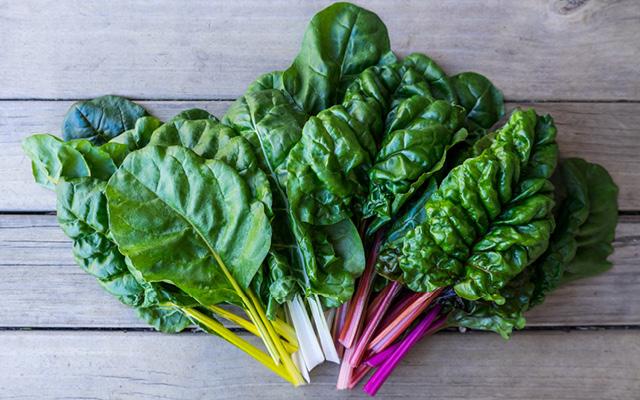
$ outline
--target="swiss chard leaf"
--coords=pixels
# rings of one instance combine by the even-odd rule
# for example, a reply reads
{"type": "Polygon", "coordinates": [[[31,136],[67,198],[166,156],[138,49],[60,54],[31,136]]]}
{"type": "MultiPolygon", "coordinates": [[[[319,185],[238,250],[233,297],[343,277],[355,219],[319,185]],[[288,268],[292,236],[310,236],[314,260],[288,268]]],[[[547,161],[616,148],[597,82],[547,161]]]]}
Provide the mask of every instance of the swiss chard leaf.
{"type": "Polygon", "coordinates": [[[597,164],[590,163],[581,159],[572,158],[561,161],[560,174],[564,197],[558,210],[558,225],[553,234],[549,248],[533,268],[535,288],[531,306],[541,303],[546,295],[562,284],[580,278],[596,275],[609,269],[612,263],[606,259],[613,251],[612,243],[618,218],[617,205],[618,188],[604,168],[597,164]]]}
{"type": "Polygon", "coordinates": [[[73,242],[73,252],[76,263],[85,271],[96,278],[106,291],[116,297],[123,303],[136,309],[139,316],[157,329],[164,332],[179,332],[191,323],[182,312],[173,307],[162,306],[157,303],[157,296],[149,285],[138,279],[129,269],[126,260],[110,237],[107,203],[104,193],[106,182],[87,177],[70,180],[61,180],[57,187],[57,216],[59,224],[65,233],[73,242]]]}
{"type": "Polygon", "coordinates": [[[479,129],[489,129],[498,121],[502,118],[505,112],[504,107],[504,101],[502,93],[485,76],[472,72],[465,72],[451,77],[451,82],[457,98],[458,103],[467,110],[466,127],[471,131],[479,129]]]}
{"type": "Polygon", "coordinates": [[[148,282],[170,282],[202,304],[209,305],[225,302],[238,302],[238,298],[227,277],[226,271],[244,288],[248,287],[266,255],[271,240],[271,229],[262,203],[251,197],[250,190],[242,178],[233,168],[218,160],[204,160],[189,150],[178,146],[149,146],[130,154],[110,180],[106,190],[111,221],[111,232],[121,252],[129,258],[134,266],[148,282]]]}
{"type": "Polygon", "coordinates": [[[454,284],[458,295],[471,300],[482,298],[500,303],[505,300],[499,293],[509,280],[519,273],[545,250],[554,225],[551,210],[553,205],[548,178],[537,173],[551,173],[553,169],[529,166],[551,160],[555,166],[554,150],[555,128],[551,126],[538,132],[535,127],[547,119],[538,119],[535,112],[516,110],[505,127],[496,133],[493,143],[479,156],[469,159],[451,171],[426,204],[427,221],[407,234],[400,261],[404,280],[412,290],[431,291],[438,287],[454,284]],[[545,153],[545,157],[539,157],[538,152],[545,153]]]}
{"type": "Polygon", "coordinates": [[[387,124],[389,130],[376,157],[375,163],[369,172],[370,182],[369,194],[365,208],[365,215],[377,217],[371,225],[377,229],[383,223],[391,219],[408,199],[432,176],[444,166],[448,150],[466,137],[467,131],[462,128],[464,109],[441,100],[433,101],[427,97],[416,95],[404,100],[397,105],[389,116],[387,124]]]}
{"type": "Polygon", "coordinates": [[[289,68],[281,72],[273,72],[260,77],[257,82],[251,85],[250,91],[271,88],[284,90],[305,113],[313,115],[337,103],[341,100],[348,85],[366,68],[379,63],[393,60],[386,26],[374,13],[349,3],[335,3],[314,16],[305,32],[300,51],[289,68]]]}
{"type": "Polygon", "coordinates": [[[137,150],[144,147],[149,143],[152,133],[162,125],[162,122],[157,118],[150,116],[146,116],[138,119],[135,124],[134,128],[126,131],[115,137],[103,146],[109,146],[109,143],[117,143],[126,145],[128,150],[131,151],[137,150]]]}
{"type": "Polygon", "coordinates": [[[107,95],[90,100],[78,102],[72,105],[65,117],[62,128],[63,137],[65,141],[76,139],[86,139],[95,144],[102,144],[128,130],[133,129],[137,119],[146,115],[146,110],[139,105],[119,96],[107,95]]]}
{"type": "Polygon", "coordinates": [[[65,142],[52,135],[44,134],[37,134],[25,138],[21,144],[27,156],[32,160],[32,171],[36,182],[50,189],[54,189],[56,184],[63,178],[75,178],[91,176],[104,180],[108,179],[115,171],[121,160],[121,156],[126,150],[125,145],[114,144],[103,147],[94,146],[89,141],[82,139],[65,142]]]}

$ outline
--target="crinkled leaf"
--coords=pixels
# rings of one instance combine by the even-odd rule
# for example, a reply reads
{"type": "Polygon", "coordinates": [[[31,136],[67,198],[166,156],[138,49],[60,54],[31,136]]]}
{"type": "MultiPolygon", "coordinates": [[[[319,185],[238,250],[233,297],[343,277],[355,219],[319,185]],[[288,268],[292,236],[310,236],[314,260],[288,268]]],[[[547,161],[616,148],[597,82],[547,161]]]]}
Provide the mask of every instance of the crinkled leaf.
{"type": "Polygon", "coordinates": [[[536,126],[538,119],[533,110],[525,111],[516,110],[505,127],[496,133],[493,144],[478,156],[467,160],[450,172],[425,206],[427,217],[425,222],[408,233],[405,240],[400,261],[404,280],[412,290],[431,291],[438,287],[454,284],[458,295],[471,300],[480,298],[498,302],[505,301],[499,292],[508,282],[536,259],[545,250],[554,224],[551,212],[553,202],[549,184],[536,185],[524,183],[546,181],[549,177],[535,175],[540,171],[553,172],[548,169],[531,166],[539,162],[538,151],[548,153],[547,147],[555,148],[555,130],[546,129],[544,140],[538,137],[536,126]]]}
{"type": "Polygon", "coordinates": [[[287,192],[291,208],[301,221],[317,225],[327,225],[336,223],[350,216],[350,207],[352,198],[366,195],[366,174],[371,164],[375,148],[375,142],[367,127],[354,118],[344,106],[338,105],[322,112],[315,117],[311,117],[305,125],[300,140],[293,148],[289,155],[287,166],[288,171],[287,192]]]}
{"type": "MultiPolygon", "coordinates": [[[[450,103],[457,103],[457,97],[453,86],[446,74],[432,59],[423,54],[417,53],[413,53],[406,57],[402,62],[404,69],[408,71],[415,71],[418,75],[420,80],[424,79],[428,85],[430,92],[434,98],[444,100],[450,103]]],[[[407,83],[407,77],[403,80],[407,83]]]]}
{"type": "Polygon", "coordinates": [[[263,204],[252,197],[248,186],[235,170],[223,162],[216,160],[205,160],[183,147],[148,146],[141,150],[131,153],[110,180],[106,188],[112,234],[122,253],[127,256],[147,282],[170,282],[203,304],[216,304],[222,302],[237,302],[237,296],[224,274],[225,267],[240,285],[247,287],[259,268],[269,248],[271,231],[263,204]]]}
{"type": "Polygon", "coordinates": [[[128,130],[133,129],[137,119],[148,114],[146,110],[139,105],[119,96],[107,95],[90,100],[77,102],[71,106],[64,119],[62,130],[64,141],[84,138],[95,144],[102,144],[128,130]]]}
{"type": "Polygon", "coordinates": [[[376,261],[376,269],[378,273],[389,279],[400,281],[402,278],[402,271],[399,267],[399,261],[401,254],[403,241],[408,232],[409,232],[425,221],[426,217],[425,205],[431,196],[437,189],[437,183],[435,179],[431,178],[424,186],[422,193],[405,206],[405,210],[403,210],[385,233],[385,237],[380,247],[378,257],[376,261]]]}
{"type": "Polygon", "coordinates": [[[125,304],[136,308],[138,315],[157,329],[164,332],[178,332],[189,326],[189,320],[177,309],[158,305],[153,290],[144,283],[138,280],[128,267],[125,257],[120,253],[116,245],[110,238],[106,198],[104,194],[105,182],[86,177],[72,180],[62,180],[57,186],[57,216],[59,224],[65,233],[73,242],[72,248],[75,261],[85,271],[96,278],[104,289],[125,304]]]}
{"type": "Polygon", "coordinates": [[[444,166],[449,149],[466,138],[467,132],[462,126],[464,110],[460,107],[453,105],[441,100],[435,101],[422,96],[413,96],[400,103],[394,110],[393,119],[386,124],[393,130],[387,134],[377,155],[375,163],[369,172],[370,182],[369,194],[365,208],[365,215],[377,217],[372,224],[377,228],[384,222],[390,220],[402,206],[424,182],[444,166]]]}
{"type": "Polygon", "coordinates": [[[312,242],[314,254],[313,262],[307,264],[307,275],[310,280],[311,291],[324,297],[325,303],[332,307],[338,306],[351,298],[354,288],[355,279],[361,275],[365,266],[364,249],[357,229],[349,218],[332,225],[307,227],[306,232],[312,242]]]}
{"type": "Polygon", "coordinates": [[[459,104],[467,110],[467,116],[466,127],[471,131],[479,129],[488,129],[501,119],[505,112],[504,107],[504,101],[502,93],[485,76],[472,72],[465,72],[451,77],[451,82],[459,104]]]}

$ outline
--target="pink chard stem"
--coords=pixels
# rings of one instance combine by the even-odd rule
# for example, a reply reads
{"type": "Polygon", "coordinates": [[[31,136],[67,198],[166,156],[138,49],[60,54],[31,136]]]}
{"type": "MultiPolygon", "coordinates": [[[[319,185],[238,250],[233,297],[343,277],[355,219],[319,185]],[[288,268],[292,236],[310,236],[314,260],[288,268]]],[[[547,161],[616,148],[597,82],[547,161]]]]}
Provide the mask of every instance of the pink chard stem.
{"type": "Polygon", "coordinates": [[[344,351],[344,347],[339,341],[339,336],[345,324],[350,301],[347,301],[339,307],[336,310],[334,321],[332,325],[332,337],[339,357],[342,358],[344,351]]]}
{"type": "Polygon", "coordinates": [[[388,323],[381,332],[378,333],[369,343],[368,348],[372,354],[379,353],[393,343],[398,337],[402,335],[405,331],[422,313],[440,293],[441,289],[427,293],[421,293],[414,302],[410,304],[403,310],[399,314],[394,320],[388,323]]]}
{"type": "Polygon", "coordinates": [[[352,367],[356,367],[360,365],[370,340],[394,298],[401,289],[401,285],[397,282],[393,282],[388,284],[381,292],[382,298],[375,312],[371,317],[357,341],[350,359],[346,360],[350,363],[352,367]]]}
{"type": "Polygon", "coordinates": [[[371,396],[374,396],[399,363],[406,355],[409,351],[425,334],[430,328],[437,316],[440,310],[440,306],[436,305],[400,343],[398,347],[375,372],[364,386],[363,391],[371,396]]]}
{"type": "Polygon", "coordinates": [[[381,238],[379,234],[376,239],[367,264],[365,270],[358,283],[358,287],[355,294],[350,301],[350,305],[345,324],[340,335],[339,340],[345,348],[352,348],[359,330],[362,324],[363,318],[375,275],[375,263],[381,242],[381,238]]]}

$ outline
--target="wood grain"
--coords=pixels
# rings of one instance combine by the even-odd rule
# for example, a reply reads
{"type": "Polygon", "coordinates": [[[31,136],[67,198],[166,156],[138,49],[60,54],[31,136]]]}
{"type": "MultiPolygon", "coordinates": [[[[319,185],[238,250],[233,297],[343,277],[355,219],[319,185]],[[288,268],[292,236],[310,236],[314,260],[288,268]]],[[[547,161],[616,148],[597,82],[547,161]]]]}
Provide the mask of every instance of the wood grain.
{"type": "MultiPolygon", "coordinates": [[[[0,0],[0,99],[86,98],[109,93],[149,99],[187,99],[236,98],[259,74],[288,67],[299,47],[304,30],[311,17],[332,0],[300,1],[275,0],[221,1],[197,0],[186,3],[167,0],[152,2],[118,0],[103,2],[36,0],[20,1],[0,0]]],[[[364,1],[360,4],[378,13],[388,27],[393,49],[402,56],[412,52],[426,52],[452,74],[469,69],[485,74],[501,88],[509,99],[564,100],[640,100],[640,69],[636,66],[640,55],[640,2],[633,0],[616,1],[598,0],[561,0],[518,2],[503,0],[484,2],[448,0],[425,4],[422,0],[411,0],[398,3],[382,0],[364,1]]]]}
{"type": "MultiPolygon", "coordinates": [[[[27,327],[38,328],[55,327],[132,328],[147,327],[144,323],[136,318],[133,311],[124,306],[101,289],[95,280],[74,264],[70,249],[70,244],[58,226],[54,216],[40,215],[2,215],[0,219],[0,291],[3,300],[0,304],[0,327],[27,327]]],[[[606,273],[594,278],[578,281],[560,289],[548,298],[544,304],[535,309],[527,316],[529,326],[573,326],[640,325],[640,274],[638,274],[637,261],[640,256],[640,217],[624,217],[618,227],[614,253],[612,257],[615,267],[606,273]]]]}
{"type": "MultiPolygon", "coordinates": [[[[591,161],[600,163],[608,169],[620,187],[619,205],[622,210],[640,210],[640,123],[640,104],[616,103],[508,103],[508,109],[515,106],[534,107],[541,113],[551,113],[554,117],[559,130],[558,138],[563,155],[584,157],[591,161]]],[[[39,187],[33,181],[29,162],[20,147],[20,141],[29,134],[47,132],[60,135],[59,127],[66,111],[72,102],[65,101],[0,101],[0,145],[3,155],[0,159],[0,211],[50,211],[55,209],[54,193],[39,187]]],[[[141,103],[153,114],[165,119],[186,108],[195,107],[205,108],[216,115],[222,115],[231,102],[207,101],[154,101],[141,103]]]]}
{"type": "MultiPolygon", "coordinates": [[[[0,376],[0,397],[25,400],[66,399],[222,399],[259,398],[264,400],[300,397],[309,399],[343,398],[367,398],[359,388],[349,392],[334,391],[338,367],[327,363],[312,372],[313,384],[296,389],[283,382],[240,351],[216,338],[201,334],[168,335],[133,332],[26,332],[0,331],[0,351],[3,363],[3,372],[0,376]]],[[[383,398],[402,399],[411,398],[487,400],[491,399],[620,400],[636,400],[640,387],[640,336],[637,331],[572,332],[535,332],[519,333],[507,342],[495,335],[480,333],[441,333],[419,343],[402,362],[377,395],[383,398]]]]}

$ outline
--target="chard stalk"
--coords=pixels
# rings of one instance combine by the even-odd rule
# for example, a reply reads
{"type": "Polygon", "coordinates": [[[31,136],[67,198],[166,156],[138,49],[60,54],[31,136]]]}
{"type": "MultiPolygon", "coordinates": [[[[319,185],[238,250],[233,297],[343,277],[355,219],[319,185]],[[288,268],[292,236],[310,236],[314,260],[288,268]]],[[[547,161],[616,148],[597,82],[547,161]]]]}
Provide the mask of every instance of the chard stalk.
{"type": "MultiPolygon", "coordinates": [[[[242,317],[235,314],[230,311],[218,306],[214,305],[206,308],[223,318],[232,322],[256,336],[260,336],[259,332],[257,328],[254,324],[242,317]]],[[[281,342],[289,354],[297,351],[297,341],[291,344],[287,339],[281,342]]]]}
{"type": "Polygon", "coordinates": [[[181,309],[187,316],[200,323],[221,337],[237,347],[249,355],[275,373],[297,387],[298,383],[292,379],[287,371],[281,366],[276,365],[272,359],[268,355],[240,337],[225,327],[219,322],[192,308],[183,307],[181,309]]]}
{"type": "Polygon", "coordinates": [[[304,303],[300,295],[296,294],[293,299],[287,302],[287,306],[290,318],[294,327],[298,341],[301,354],[306,370],[310,371],[324,361],[324,356],[305,307],[304,303]]]}
{"type": "Polygon", "coordinates": [[[367,383],[363,386],[363,391],[371,396],[374,396],[402,359],[408,352],[425,334],[429,329],[436,318],[440,310],[440,306],[436,305],[400,343],[398,347],[374,373],[367,383]]]}
{"type": "Polygon", "coordinates": [[[323,353],[326,360],[338,364],[341,362],[332,339],[331,332],[329,328],[319,299],[317,295],[307,298],[307,299],[314,321],[318,338],[319,338],[323,353]]]}
{"type": "Polygon", "coordinates": [[[370,342],[367,348],[374,354],[383,350],[393,343],[422,313],[440,293],[442,289],[438,289],[432,292],[421,293],[416,300],[405,309],[401,311],[397,317],[392,321],[370,342]]]}
{"type": "Polygon", "coordinates": [[[367,323],[362,333],[359,337],[354,348],[353,352],[348,360],[352,367],[358,367],[361,363],[370,340],[391,303],[393,299],[400,290],[402,285],[395,281],[386,286],[378,297],[381,299],[371,318],[367,323]]]}
{"type": "Polygon", "coordinates": [[[340,335],[339,340],[346,348],[351,348],[355,341],[359,330],[362,324],[365,311],[375,275],[375,262],[377,258],[379,248],[381,244],[381,235],[378,233],[364,272],[358,283],[358,287],[355,294],[351,300],[345,323],[340,335]]]}

